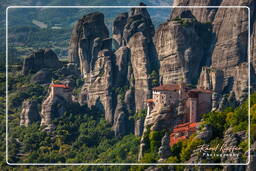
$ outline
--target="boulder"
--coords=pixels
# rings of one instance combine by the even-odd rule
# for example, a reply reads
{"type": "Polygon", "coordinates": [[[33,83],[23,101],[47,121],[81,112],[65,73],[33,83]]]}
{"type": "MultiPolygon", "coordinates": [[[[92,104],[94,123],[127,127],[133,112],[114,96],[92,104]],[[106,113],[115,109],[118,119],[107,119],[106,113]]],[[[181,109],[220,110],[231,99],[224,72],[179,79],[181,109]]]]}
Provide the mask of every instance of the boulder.
{"type": "Polygon", "coordinates": [[[44,68],[51,69],[55,69],[55,70],[61,67],[62,65],[62,64],[58,59],[57,55],[50,49],[40,49],[32,54],[28,57],[24,59],[23,65],[22,72],[23,75],[27,75],[31,73],[35,73],[40,70],[44,68]]]}

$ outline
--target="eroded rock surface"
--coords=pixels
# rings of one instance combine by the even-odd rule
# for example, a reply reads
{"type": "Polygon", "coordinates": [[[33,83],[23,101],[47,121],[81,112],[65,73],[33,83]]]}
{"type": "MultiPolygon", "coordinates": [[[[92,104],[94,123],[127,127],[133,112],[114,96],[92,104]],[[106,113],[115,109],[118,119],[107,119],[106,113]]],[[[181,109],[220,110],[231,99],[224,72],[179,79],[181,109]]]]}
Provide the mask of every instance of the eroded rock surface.
{"type": "MultiPolygon", "coordinates": [[[[212,22],[214,18],[217,11],[217,9],[215,8],[204,8],[198,9],[200,8],[193,8],[189,9],[187,8],[175,8],[172,13],[171,15],[171,19],[174,19],[180,16],[180,15],[183,11],[190,10],[195,18],[200,22],[204,23],[208,22],[212,22]]],[[[174,0],[173,2],[173,6],[218,6],[221,2],[223,0],[174,0]]]]}
{"type": "Polygon", "coordinates": [[[54,119],[59,117],[63,115],[66,110],[67,112],[67,108],[70,103],[72,103],[72,92],[71,81],[69,80],[64,80],[61,82],[57,84],[59,84],[68,86],[68,88],[58,87],[54,87],[53,83],[52,85],[51,83],[49,87],[48,93],[42,104],[40,115],[41,115],[41,126],[44,126],[46,130],[52,131],[55,127],[52,122],[54,119]]]}
{"type": "Polygon", "coordinates": [[[31,73],[35,73],[40,70],[44,68],[53,69],[57,69],[61,67],[62,65],[62,64],[58,59],[57,55],[50,49],[41,49],[31,54],[27,59],[26,57],[23,63],[22,73],[23,75],[27,75],[31,73]]]}
{"type": "Polygon", "coordinates": [[[22,110],[20,116],[20,123],[21,127],[23,125],[27,127],[28,126],[34,122],[36,122],[40,121],[40,117],[38,109],[38,103],[35,101],[31,100],[27,99],[29,100],[25,100],[22,105],[22,110]]]}
{"type": "Polygon", "coordinates": [[[85,79],[86,78],[87,78],[91,68],[91,62],[94,62],[96,57],[98,56],[97,52],[102,49],[103,43],[103,39],[107,38],[109,34],[108,30],[104,22],[104,16],[103,14],[98,12],[94,12],[87,15],[86,15],[75,24],[73,28],[69,47],[68,56],[69,62],[71,62],[76,64],[81,67],[80,68],[81,73],[85,79]]]}
{"type": "Polygon", "coordinates": [[[160,79],[162,84],[168,84],[176,82],[185,82],[191,84],[197,79],[200,67],[201,60],[203,59],[203,53],[204,55],[203,49],[200,45],[202,41],[199,36],[195,29],[193,22],[187,25],[183,25],[183,24],[177,21],[169,21],[160,25],[155,35],[154,39],[159,61],[160,61],[160,79]]]}

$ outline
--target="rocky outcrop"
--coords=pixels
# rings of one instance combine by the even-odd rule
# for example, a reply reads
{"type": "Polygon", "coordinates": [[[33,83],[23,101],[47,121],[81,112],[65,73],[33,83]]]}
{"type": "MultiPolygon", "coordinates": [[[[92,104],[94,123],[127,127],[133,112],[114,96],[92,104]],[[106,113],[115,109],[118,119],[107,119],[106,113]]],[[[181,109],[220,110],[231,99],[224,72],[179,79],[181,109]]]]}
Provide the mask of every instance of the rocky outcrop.
{"type": "Polygon", "coordinates": [[[203,128],[195,137],[196,139],[200,139],[206,142],[208,142],[210,139],[211,141],[211,139],[213,135],[213,129],[211,125],[206,124],[206,126],[205,124],[203,128]]]}
{"type": "Polygon", "coordinates": [[[80,68],[81,74],[82,74],[84,78],[88,78],[91,67],[92,62],[94,62],[97,57],[98,53],[98,51],[102,49],[103,43],[103,39],[107,38],[109,34],[108,30],[105,24],[104,23],[104,16],[103,14],[98,12],[94,12],[87,15],[86,15],[75,24],[73,28],[70,43],[68,52],[68,56],[69,62],[77,64],[80,68]]]}
{"type": "Polygon", "coordinates": [[[137,112],[146,108],[146,106],[145,102],[148,97],[149,93],[149,90],[150,86],[148,73],[150,73],[149,62],[149,50],[147,44],[148,39],[146,37],[145,38],[141,32],[137,32],[136,34],[131,37],[128,46],[130,48],[131,54],[131,63],[133,71],[134,83],[135,92],[135,96],[136,112],[137,112]]]}
{"type": "Polygon", "coordinates": [[[112,123],[113,121],[114,110],[113,105],[113,94],[112,89],[114,76],[113,78],[113,62],[112,64],[113,56],[113,52],[110,50],[105,49],[99,52],[96,60],[95,63],[91,69],[91,71],[89,74],[88,80],[83,86],[81,92],[80,99],[80,103],[83,104],[87,103],[89,107],[95,106],[96,107],[102,112],[105,114],[105,118],[108,122],[112,123]]]}
{"type": "MultiPolygon", "coordinates": [[[[215,8],[189,8],[191,9],[185,8],[174,8],[172,13],[171,15],[171,19],[174,19],[178,17],[185,11],[190,10],[193,15],[197,20],[198,21],[204,23],[208,22],[212,22],[214,18],[217,11],[217,9],[215,8]]],[[[218,6],[221,2],[222,0],[183,0],[174,0],[173,2],[173,6],[218,6]]]]}
{"type": "Polygon", "coordinates": [[[169,106],[171,107],[164,107],[157,111],[156,110],[151,112],[151,113],[146,116],[144,124],[144,128],[143,133],[140,144],[138,160],[140,161],[142,158],[144,154],[146,146],[146,141],[145,137],[147,133],[148,135],[148,131],[157,131],[168,130],[171,132],[174,126],[178,121],[177,111],[175,111],[175,107],[173,106],[169,106]]]}
{"type": "Polygon", "coordinates": [[[159,61],[160,61],[160,79],[162,84],[169,84],[175,82],[185,82],[191,84],[198,78],[198,74],[200,69],[200,64],[204,54],[203,49],[200,45],[202,41],[199,36],[195,29],[195,22],[189,19],[185,19],[189,24],[185,25],[179,21],[169,21],[165,23],[161,24],[156,32],[154,39],[159,61]]]}
{"type": "Polygon", "coordinates": [[[165,160],[169,157],[171,156],[170,145],[169,147],[170,138],[168,133],[165,133],[165,134],[161,141],[161,145],[159,149],[159,152],[158,153],[160,158],[159,160],[160,162],[165,160]]]}
{"type": "Polygon", "coordinates": [[[38,103],[35,101],[31,100],[27,99],[29,100],[25,100],[22,105],[22,110],[20,116],[20,123],[21,127],[22,125],[26,126],[26,127],[35,122],[36,122],[40,121],[40,117],[38,109],[38,103]]]}
{"type": "Polygon", "coordinates": [[[144,127],[144,118],[140,118],[136,120],[135,119],[134,133],[135,136],[142,136],[144,127]]]}
{"type": "Polygon", "coordinates": [[[222,93],[223,87],[222,88],[223,78],[223,72],[220,70],[215,69],[210,67],[202,67],[201,73],[199,78],[198,81],[197,87],[200,88],[211,90],[217,93],[222,93]]]}
{"type": "Polygon", "coordinates": [[[121,47],[115,51],[115,58],[116,72],[114,73],[115,75],[115,87],[121,87],[129,85],[129,81],[130,77],[128,74],[128,69],[131,62],[130,61],[130,49],[128,47],[124,46],[121,47]]]}
{"type": "Polygon", "coordinates": [[[35,73],[40,70],[44,68],[53,69],[57,69],[61,67],[62,65],[62,64],[58,59],[57,55],[50,49],[41,49],[31,54],[27,59],[26,57],[23,63],[22,73],[23,75],[27,75],[31,73],[35,73]]]}
{"type": "Polygon", "coordinates": [[[52,79],[52,75],[51,71],[47,70],[49,69],[43,68],[45,69],[42,69],[33,75],[31,79],[32,82],[42,84],[50,83],[52,79]]]}
{"type": "Polygon", "coordinates": [[[124,102],[123,103],[122,98],[119,94],[118,96],[118,100],[116,108],[114,115],[114,123],[113,128],[115,132],[115,135],[118,136],[125,135],[123,134],[127,133],[127,124],[129,124],[128,121],[128,112],[126,110],[124,102]]]}
{"type": "MultiPolygon", "coordinates": [[[[135,33],[140,32],[144,35],[142,36],[149,38],[149,42],[154,35],[154,26],[152,22],[149,14],[146,8],[132,8],[129,13],[126,25],[125,25],[123,33],[123,40],[125,44],[128,44],[130,39],[135,33]]],[[[141,3],[140,2],[140,6],[145,6],[145,4],[141,3]]]]}
{"type": "Polygon", "coordinates": [[[118,15],[115,19],[113,23],[113,33],[112,37],[115,41],[116,46],[117,48],[123,45],[123,34],[124,28],[127,22],[128,17],[128,13],[122,13],[118,15]]]}
{"type": "MultiPolygon", "coordinates": [[[[238,147],[239,144],[243,141],[247,139],[246,131],[236,132],[238,133],[233,133],[231,128],[227,129],[224,135],[223,142],[224,140],[224,146],[227,147],[238,147]]],[[[229,163],[243,163],[242,159],[242,155],[243,155],[242,151],[236,151],[234,152],[238,155],[236,156],[225,156],[221,158],[221,162],[224,163],[224,162],[229,163]]],[[[225,171],[232,170],[236,171],[245,170],[245,166],[234,166],[230,165],[228,166],[224,166],[224,169],[225,171]]]]}
{"type": "Polygon", "coordinates": [[[77,64],[72,63],[68,63],[68,64],[63,66],[59,71],[58,69],[58,73],[63,75],[66,76],[72,75],[78,77],[80,77],[80,74],[77,64]]]}
{"type": "MultiPolygon", "coordinates": [[[[229,68],[235,66],[241,62],[246,61],[247,57],[247,48],[248,29],[247,10],[246,8],[240,9],[234,9],[228,8],[230,9],[219,9],[217,13],[213,22],[213,30],[216,35],[216,42],[213,50],[212,59],[212,63],[213,67],[220,69],[229,68]],[[235,25],[231,30],[230,25],[235,25]]],[[[229,1],[223,1],[222,5],[228,5],[229,1]]]]}
{"type": "MultiPolygon", "coordinates": [[[[151,85],[149,75],[154,68],[153,63],[154,65],[155,57],[154,47],[153,43],[152,38],[154,34],[154,27],[147,11],[145,8],[133,8],[129,13],[128,19],[124,29],[123,35],[124,41],[127,45],[130,50],[130,58],[132,70],[132,74],[134,79],[134,86],[135,100],[136,112],[140,111],[146,108],[145,101],[149,95],[149,89],[151,85]]],[[[143,3],[139,5],[144,5],[143,3]]]]}
{"type": "Polygon", "coordinates": [[[49,88],[48,93],[42,104],[40,115],[41,115],[41,126],[45,127],[44,129],[50,131],[54,129],[54,125],[52,124],[52,120],[59,117],[63,115],[66,110],[67,112],[67,108],[70,103],[72,103],[72,82],[69,80],[64,80],[61,82],[57,84],[60,84],[68,86],[68,88],[58,87],[54,87],[53,83],[52,85],[51,83],[49,88]]]}

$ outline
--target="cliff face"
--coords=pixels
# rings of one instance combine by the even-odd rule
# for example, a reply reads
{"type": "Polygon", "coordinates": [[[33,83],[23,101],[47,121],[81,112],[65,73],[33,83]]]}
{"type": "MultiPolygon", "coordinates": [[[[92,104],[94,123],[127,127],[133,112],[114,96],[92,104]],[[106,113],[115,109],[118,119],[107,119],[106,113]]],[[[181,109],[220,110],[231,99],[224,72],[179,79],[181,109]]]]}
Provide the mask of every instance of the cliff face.
{"type": "MultiPolygon", "coordinates": [[[[247,69],[246,64],[248,60],[248,19],[248,8],[229,8],[209,9],[211,8],[197,9],[192,8],[180,9],[178,8],[173,10],[171,17],[171,21],[177,18],[181,18],[183,13],[187,10],[200,22],[210,22],[212,27],[212,36],[209,47],[207,52],[204,52],[204,56],[207,58],[205,63],[200,64],[200,68],[205,65],[222,72],[221,80],[224,80],[214,86],[214,80],[216,80],[216,74],[210,73],[206,70],[202,69],[198,82],[198,87],[203,87],[211,89],[215,91],[215,93],[222,94],[233,92],[237,101],[239,101],[244,95],[243,90],[247,89],[248,85],[248,77],[245,76],[249,72],[247,69]],[[238,71],[241,74],[237,74],[238,71]],[[241,78],[241,77],[243,77],[243,82],[241,78]]],[[[252,66],[255,66],[255,57],[253,48],[255,39],[254,31],[255,23],[255,1],[249,0],[238,0],[234,1],[222,0],[217,1],[209,0],[205,1],[195,0],[197,1],[186,0],[182,1],[176,0],[173,5],[184,6],[188,5],[195,6],[203,6],[212,5],[229,6],[233,5],[240,6],[247,6],[251,8],[251,44],[252,48],[251,52],[252,66]]],[[[252,69],[252,77],[254,78],[255,69],[252,69]]],[[[177,51],[172,54],[176,54],[182,50],[177,51]]]]}
{"type": "Polygon", "coordinates": [[[40,117],[38,109],[38,103],[35,101],[25,100],[22,105],[22,110],[20,116],[20,125],[23,125],[27,127],[28,126],[34,122],[36,122],[40,121],[40,117]]]}
{"type": "Polygon", "coordinates": [[[115,41],[116,45],[116,47],[118,47],[122,46],[124,42],[123,41],[123,34],[124,28],[127,22],[128,17],[128,13],[122,13],[118,15],[115,19],[113,23],[113,33],[112,37],[115,41]]]}
{"type": "Polygon", "coordinates": [[[104,16],[102,13],[94,12],[96,13],[92,13],[85,16],[76,23],[73,28],[70,43],[68,52],[68,56],[69,62],[76,63],[79,67],[80,65],[80,70],[83,77],[88,78],[88,74],[90,71],[91,62],[94,62],[94,58],[98,57],[97,56],[97,53],[100,49],[102,46],[102,40],[108,37],[109,34],[107,28],[104,23],[104,16]]]}
{"type": "Polygon", "coordinates": [[[105,119],[110,122],[114,121],[113,120],[113,102],[112,97],[113,75],[113,69],[112,64],[113,52],[110,50],[105,49],[99,52],[96,60],[95,63],[91,69],[91,71],[89,74],[88,82],[85,83],[81,91],[80,99],[80,103],[84,104],[87,103],[89,107],[95,106],[99,109],[104,113],[105,113],[105,119]]]}
{"type": "Polygon", "coordinates": [[[117,16],[113,25],[113,38],[107,38],[108,35],[104,23],[100,14],[90,14],[82,19],[74,26],[69,50],[70,52],[69,60],[78,64],[83,75],[85,83],[82,88],[79,99],[80,104],[88,104],[89,107],[96,106],[105,114],[105,117],[108,122],[113,124],[113,128],[117,135],[122,135],[131,129],[126,118],[131,115],[146,108],[145,100],[148,98],[151,81],[149,75],[156,67],[155,63],[151,61],[156,61],[153,40],[154,28],[149,15],[146,9],[135,8],[128,13],[123,13],[117,16]],[[79,42],[84,41],[78,35],[83,34],[89,35],[86,39],[90,38],[92,47],[88,46],[84,48],[80,46],[76,46],[79,42]],[[86,25],[95,24],[96,22],[98,26],[93,31],[86,25]],[[86,19],[93,15],[95,21],[90,23],[88,19],[86,19]],[[83,29],[79,29],[82,27],[81,21],[84,23],[83,29]],[[87,53],[79,53],[79,49],[85,52],[87,53]],[[98,32],[103,33],[100,35],[94,35],[98,32]],[[116,50],[113,50],[111,44],[113,44],[116,50]]]}
{"type": "MultiPolygon", "coordinates": [[[[217,9],[215,8],[201,8],[200,10],[197,8],[185,9],[187,8],[175,8],[172,13],[170,18],[173,19],[174,19],[179,16],[182,12],[186,10],[190,10],[195,17],[198,21],[204,23],[208,22],[212,22],[214,18],[217,11],[217,9]]],[[[216,6],[220,5],[220,4],[222,0],[174,0],[173,2],[173,6],[216,6]]]]}
{"type": "MultiPolygon", "coordinates": [[[[41,109],[40,116],[41,114],[41,126],[45,126],[45,130],[49,130],[50,132],[53,128],[54,130],[54,125],[52,124],[52,120],[61,116],[62,116],[67,109],[68,105],[72,102],[72,95],[71,97],[72,89],[70,88],[54,87],[53,84],[50,84],[50,85],[47,96],[46,97],[42,104],[41,109]]],[[[65,80],[61,82],[61,84],[70,86],[70,84],[69,80],[65,80]]]]}
{"type": "Polygon", "coordinates": [[[192,22],[186,25],[178,21],[170,21],[160,25],[158,29],[154,38],[158,56],[160,63],[160,79],[162,84],[169,84],[175,82],[185,82],[190,84],[197,79],[200,67],[201,60],[203,59],[203,48],[199,46],[203,43],[195,29],[195,25],[192,20],[192,18],[186,18],[187,22],[192,22]]]}

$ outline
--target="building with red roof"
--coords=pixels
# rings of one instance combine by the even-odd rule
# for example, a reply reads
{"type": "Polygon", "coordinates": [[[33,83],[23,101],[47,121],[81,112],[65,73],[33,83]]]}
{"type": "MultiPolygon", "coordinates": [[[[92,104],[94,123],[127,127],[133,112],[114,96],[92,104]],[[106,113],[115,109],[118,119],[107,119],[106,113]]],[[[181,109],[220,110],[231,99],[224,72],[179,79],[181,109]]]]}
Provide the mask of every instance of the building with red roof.
{"type": "Polygon", "coordinates": [[[175,127],[174,128],[171,134],[170,135],[170,146],[174,145],[174,144],[178,143],[178,142],[188,138],[193,134],[196,132],[199,127],[200,123],[199,122],[197,122],[192,123],[186,123],[180,124],[175,127]]]}
{"type": "MultiPolygon", "coordinates": [[[[146,99],[148,110],[146,115],[150,115],[154,111],[160,111],[164,107],[168,107],[177,109],[177,114],[183,117],[182,118],[180,123],[184,123],[176,126],[174,130],[175,135],[179,133],[182,136],[178,136],[179,138],[172,139],[172,142],[176,142],[180,139],[189,137],[196,130],[197,124],[201,119],[202,114],[210,112],[212,108],[212,91],[210,90],[199,88],[192,88],[183,83],[181,84],[175,84],[161,85],[152,89],[152,99],[146,99]]],[[[169,111],[175,111],[174,109],[169,111]]],[[[171,135],[174,136],[174,134],[171,135]]]]}

